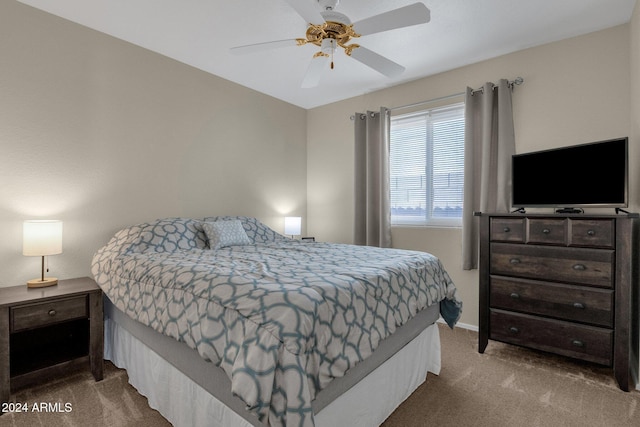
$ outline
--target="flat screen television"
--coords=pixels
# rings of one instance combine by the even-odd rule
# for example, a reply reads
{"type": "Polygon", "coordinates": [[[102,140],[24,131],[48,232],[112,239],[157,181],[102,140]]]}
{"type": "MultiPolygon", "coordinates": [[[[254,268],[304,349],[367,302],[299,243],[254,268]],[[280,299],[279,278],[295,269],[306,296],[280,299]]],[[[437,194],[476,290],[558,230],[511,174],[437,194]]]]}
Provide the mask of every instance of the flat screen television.
{"type": "Polygon", "coordinates": [[[624,208],[628,206],[628,137],[515,155],[512,159],[512,205],[517,208],[538,207],[571,208],[601,207],[624,208]]]}

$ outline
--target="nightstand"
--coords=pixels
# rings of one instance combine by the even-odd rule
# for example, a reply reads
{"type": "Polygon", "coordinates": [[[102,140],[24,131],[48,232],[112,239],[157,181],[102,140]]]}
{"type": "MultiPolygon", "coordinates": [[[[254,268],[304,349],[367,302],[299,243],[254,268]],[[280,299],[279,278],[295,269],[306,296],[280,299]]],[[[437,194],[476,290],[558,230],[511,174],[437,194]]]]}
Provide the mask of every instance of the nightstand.
{"type": "Polygon", "coordinates": [[[71,370],[89,366],[96,381],[103,380],[103,310],[102,291],[91,278],[86,277],[59,281],[56,286],[41,288],[27,288],[26,284],[20,286],[0,288],[0,403],[9,401],[11,391],[58,376],[71,370]]]}

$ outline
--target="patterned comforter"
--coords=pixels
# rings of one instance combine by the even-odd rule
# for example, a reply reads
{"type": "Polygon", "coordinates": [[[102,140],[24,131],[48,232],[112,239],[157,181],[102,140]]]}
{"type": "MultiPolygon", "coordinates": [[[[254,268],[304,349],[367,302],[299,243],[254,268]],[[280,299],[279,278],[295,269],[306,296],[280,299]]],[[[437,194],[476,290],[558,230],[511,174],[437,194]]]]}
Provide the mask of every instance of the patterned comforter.
{"type": "MultiPolygon", "coordinates": [[[[459,319],[462,303],[457,299],[455,286],[437,258],[424,252],[323,243],[305,243],[285,238],[252,218],[232,217],[240,221],[252,244],[226,246],[213,250],[209,248],[202,221],[177,218],[133,226],[120,231],[93,256],[92,272],[98,284],[117,307],[136,320],[197,350],[201,356],[221,367],[231,379],[232,389],[263,422],[273,426],[313,426],[311,403],[318,391],[372,353],[381,341],[425,307],[440,302],[442,315],[451,327],[459,319]]],[[[209,221],[232,219],[220,217],[205,219],[209,221]]]]}

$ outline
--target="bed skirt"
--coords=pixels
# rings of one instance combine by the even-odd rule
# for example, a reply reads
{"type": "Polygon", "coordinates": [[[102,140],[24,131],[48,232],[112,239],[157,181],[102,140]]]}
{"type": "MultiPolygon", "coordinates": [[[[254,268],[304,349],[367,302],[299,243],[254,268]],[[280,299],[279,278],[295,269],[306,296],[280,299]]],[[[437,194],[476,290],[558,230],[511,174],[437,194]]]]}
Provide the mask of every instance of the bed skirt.
{"type": "MultiPolygon", "coordinates": [[[[165,337],[127,317],[105,300],[105,359],[112,361],[116,366],[127,370],[130,384],[149,400],[149,406],[157,410],[176,427],[218,426],[223,427],[240,427],[263,426],[253,414],[245,410],[243,402],[231,393],[228,378],[220,376],[223,371],[200,357],[196,352],[170,338],[165,337]]],[[[408,343],[390,340],[386,347],[398,347],[392,354],[375,357],[368,363],[375,363],[376,368],[369,368],[362,362],[362,370],[333,381],[327,389],[321,391],[314,402],[315,427],[332,427],[339,426],[362,427],[378,426],[425,380],[427,372],[440,373],[440,337],[433,313],[425,312],[420,320],[404,326],[405,332],[397,336],[412,336],[408,343]]]]}

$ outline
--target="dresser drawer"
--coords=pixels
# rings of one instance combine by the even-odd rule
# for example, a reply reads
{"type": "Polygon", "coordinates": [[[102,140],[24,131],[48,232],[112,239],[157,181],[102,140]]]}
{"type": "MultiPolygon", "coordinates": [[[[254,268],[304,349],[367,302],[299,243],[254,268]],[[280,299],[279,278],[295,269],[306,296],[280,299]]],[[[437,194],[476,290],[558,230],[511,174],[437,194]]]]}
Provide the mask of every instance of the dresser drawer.
{"type": "Polygon", "coordinates": [[[525,242],[525,218],[499,218],[491,218],[490,227],[490,241],[525,242]]]}
{"type": "Polygon", "coordinates": [[[43,302],[19,306],[11,308],[10,312],[11,332],[30,329],[69,320],[88,317],[88,307],[86,294],[79,296],[61,299],[50,300],[43,302]]]}
{"type": "Polygon", "coordinates": [[[491,275],[513,276],[560,282],[574,283],[609,288],[613,288],[614,250],[542,246],[500,243],[491,243],[490,266],[491,275]]]}
{"type": "Polygon", "coordinates": [[[610,219],[596,220],[579,220],[573,219],[569,222],[571,231],[569,244],[573,246],[585,246],[609,248],[614,248],[615,225],[614,220],[610,219]]]}
{"type": "Polygon", "coordinates": [[[558,319],[574,321],[607,327],[613,327],[614,308],[614,294],[613,290],[571,285],[551,283],[531,280],[492,276],[490,280],[490,303],[491,307],[553,317],[558,319]]]}
{"type": "Polygon", "coordinates": [[[566,236],[565,238],[566,221],[563,219],[546,219],[528,219],[528,235],[527,242],[534,244],[542,244],[565,245],[566,236]]]}
{"type": "Polygon", "coordinates": [[[537,349],[610,366],[612,361],[613,330],[543,318],[524,314],[510,313],[492,309],[490,313],[490,338],[496,340],[537,349]]]}

